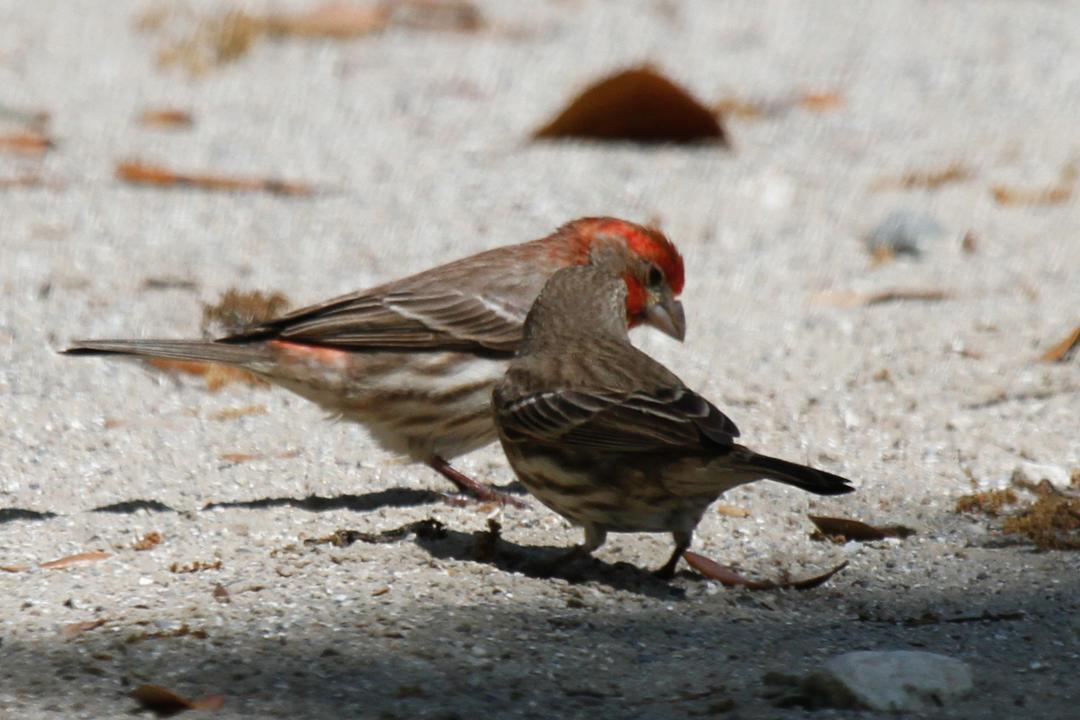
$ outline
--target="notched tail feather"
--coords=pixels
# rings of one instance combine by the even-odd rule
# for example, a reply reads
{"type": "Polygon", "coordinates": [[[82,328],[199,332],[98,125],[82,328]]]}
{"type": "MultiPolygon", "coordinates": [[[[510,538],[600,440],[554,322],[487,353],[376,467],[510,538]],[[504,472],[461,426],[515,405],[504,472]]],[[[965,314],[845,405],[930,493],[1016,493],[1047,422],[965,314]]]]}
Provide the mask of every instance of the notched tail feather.
{"type": "Polygon", "coordinates": [[[762,472],[763,477],[788,484],[809,492],[821,495],[835,495],[848,493],[855,490],[850,481],[843,477],[821,470],[795,463],[759,454],[755,454],[749,463],[750,467],[762,472]]]}
{"type": "Polygon", "coordinates": [[[112,355],[156,358],[187,361],[212,362],[241,366],[270,359],[270,351],[264,344],[239,345],[200,340],[78,340],[69,348],[63,350],[62,354],[78,356],[99,356],[112,355]]]}

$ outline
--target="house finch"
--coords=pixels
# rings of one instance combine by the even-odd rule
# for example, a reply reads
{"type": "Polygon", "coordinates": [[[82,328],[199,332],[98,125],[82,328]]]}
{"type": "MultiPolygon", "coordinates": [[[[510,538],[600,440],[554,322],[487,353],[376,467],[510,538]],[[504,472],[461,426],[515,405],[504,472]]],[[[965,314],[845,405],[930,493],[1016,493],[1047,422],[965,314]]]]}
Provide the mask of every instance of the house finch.
{"type": "Polygon", "coordinates": [[[363,424],[382,447],[432,467],[462,490],[482,499],[507,499],[451,467],[448,460],[496,440],[490,406],[491,388],[502,376],[520,340],[524,318],[547,278],[559,268],[580,264],[621,265],[633,259],[648,268],[655,283],[632,289],[637,302],[628,306],[624,325],[650,324],[681,340],[686,329],[681,305],[676,299],[684,284],[683,260],[674,246],[660,231],[615,218],[584,218],[566,224],[545,238],[483,252],[409,277],[308,307],[216,340],[79,340],[65,353],[79,355],[119,355],[219,363],[240,367],[313,401],[334,415],[363,424]]]}
{"type": "Polygon", "coordinates": [[[608,532],[671,532],[676,550],[657,574],[670,579],[681,554],[690,546],[693,532],[707,507],[728,489],[760,479],[783,482],[817,494],[830,495],[853,491],[848,480],[830,473],[759,454],[735,442],[739,432],[734,423],[708,401],[685,386],[678,377],[630,343],[624,318],[636,284],[648,284],[647,278],[625,281],[599,266],[562,269],[551,277],[527,316],[522,345],[493,394],[495,422],[503,448],[521,483],[544,504],[585,530],[585,541],[563,559],[587,555],[602,545],[608,532]]]}

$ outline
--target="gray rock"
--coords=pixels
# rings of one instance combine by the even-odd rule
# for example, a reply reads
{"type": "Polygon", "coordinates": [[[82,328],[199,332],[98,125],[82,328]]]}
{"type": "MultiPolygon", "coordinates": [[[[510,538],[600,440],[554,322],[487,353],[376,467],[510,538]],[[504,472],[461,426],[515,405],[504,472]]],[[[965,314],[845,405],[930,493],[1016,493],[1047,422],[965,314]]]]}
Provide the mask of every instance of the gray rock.
{"type": "Polygon", "coordinates": [[[908,210],[899,210],[893,212],[869,232],[865,239],[868,250],[874,254],[883,252],[895,255],[905,254],[916,256],[920,254],[923,244],[944,234],[945,230],[933,217],[908,210]]]}
{"type": "Polygon", "coordinates": [[[916,712],[938,708],[969,693],[973,688],[972,674],[967,664],[957,659],[933,653],[910,651],[861,651],[848,653],[829,659],[820,670],[806,679],[804,689],[813,705],[893,712],[916,712]]]}

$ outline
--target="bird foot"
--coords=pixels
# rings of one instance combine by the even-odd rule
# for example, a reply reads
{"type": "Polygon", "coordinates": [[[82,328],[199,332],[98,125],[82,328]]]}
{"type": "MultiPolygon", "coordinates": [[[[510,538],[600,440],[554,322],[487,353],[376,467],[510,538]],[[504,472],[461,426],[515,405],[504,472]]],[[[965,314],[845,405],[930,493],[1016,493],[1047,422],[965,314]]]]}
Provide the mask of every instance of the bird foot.
{"type": "Polygon", "coordinates": [[[471,478],[455,468],[441,457],[436,457],[428,463],[431,467],[453,483],[466,497],[459,495],[443,495],[447,503],[458,507],[462,507],[472,503],[480,504],[493,502],[501,505],[519,508],[525,508],[529,506],[523,501],[496,490],[471,478]]]}

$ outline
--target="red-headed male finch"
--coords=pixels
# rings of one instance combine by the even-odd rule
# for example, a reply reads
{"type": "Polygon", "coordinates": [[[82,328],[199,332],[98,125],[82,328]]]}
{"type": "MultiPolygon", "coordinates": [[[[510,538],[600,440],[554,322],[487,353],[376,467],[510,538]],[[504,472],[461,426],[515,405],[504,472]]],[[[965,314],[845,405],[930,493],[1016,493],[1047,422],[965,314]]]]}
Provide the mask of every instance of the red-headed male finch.
{"type": "Polygon", "coordinates": [[[495,421],[504,450],[521,483],[545,505],[585,530],[585,541],[563,559],[588,555],[602,545],[608,532],[672,532],[676,550],[657,574],[670,579],[706,508],[726,490],[758,479],[770,479],[823,495],[847,493],[854,489],[844,477],[756,453],[735,442],[739,429],[718,408],[688,388],[669,370],[630,344],[625,319],[634,286],[646,280],[621,277],[600,266],[560,269],[547,283],[526,318],[523,341],[504,378],[496,385],[493,395],[495,421]]]}
{"type": "Polygon", "coordinates": [[[381,447],[432,467],[462,490],[483,499],[507,499],[452,467],[447,461],[496,440],[490,404],[492,387],[501,378],[521,339],[524,317],[547,279],[560,268],[588,264],[622,266],[631,262],[648,268],[648,278],[631,288],[622,322],[631,326],[648,323],[681,341],[686,328],[681,304],[675,299],[684,286],[684,264],[674,245],[659,231],[619,219],[601,217],[573,220],[542,239],[490,250],[411,276],[305,308],[216,340],[79,340],[66,353],[76,355],[116,355],[210,362],[240,367],[311,400],[335,416],[363,424],[381,447]]]}

